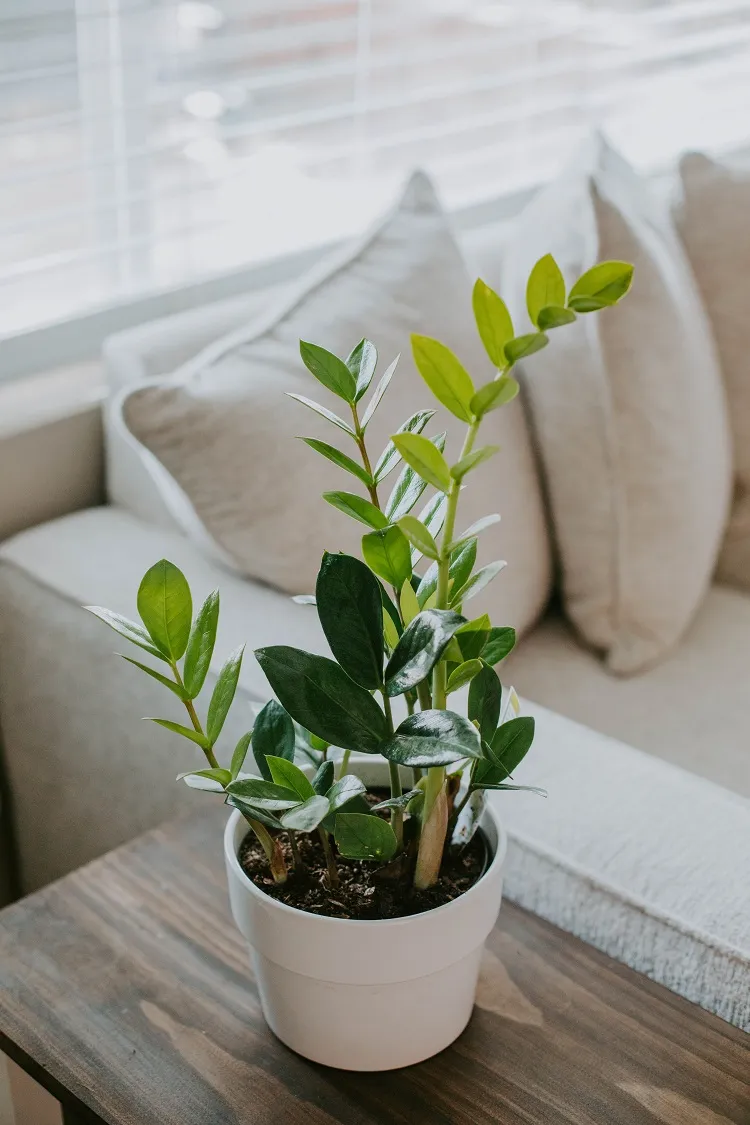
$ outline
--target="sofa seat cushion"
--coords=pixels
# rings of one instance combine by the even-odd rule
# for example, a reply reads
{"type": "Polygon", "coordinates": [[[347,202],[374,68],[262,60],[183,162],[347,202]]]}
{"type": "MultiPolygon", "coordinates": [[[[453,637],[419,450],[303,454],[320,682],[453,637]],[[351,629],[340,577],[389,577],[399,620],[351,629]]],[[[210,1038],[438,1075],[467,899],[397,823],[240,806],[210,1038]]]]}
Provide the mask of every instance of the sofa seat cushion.
{"type": "Polygon", "coordinates": [[[595,656],[581,647],[561,615],[549,614],[501,668],[504,681],[512,680],[521,694],[586,725],[750,797],[750,596],[726,587],[713,586],[680,646],[660,665],[633,679],[611,678],[595,656]]]}

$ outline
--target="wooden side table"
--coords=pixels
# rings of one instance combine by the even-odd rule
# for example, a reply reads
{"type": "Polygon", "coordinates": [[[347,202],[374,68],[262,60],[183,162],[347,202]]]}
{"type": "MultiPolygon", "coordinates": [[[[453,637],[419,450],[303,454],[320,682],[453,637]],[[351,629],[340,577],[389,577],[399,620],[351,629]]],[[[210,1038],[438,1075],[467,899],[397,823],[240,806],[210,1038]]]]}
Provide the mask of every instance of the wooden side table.
{"type": "Polygon", "coordinates": [[[66,1125],[402,1125],[723,1125],[750,1125],[750,1037],[532,916],[506,903],[490,940],[476,1012],[465,1034],[440,1057],[406,1070],[366,1075],[334,1071],[307,1062],[281,1045],[266,1028],[248,966],[247,950],[229,915],[220,847],[225,810],[217,808],[191,819],[180,819],[146,835],[0,913],[0,1048],[62,1102],[66,1125]]]}

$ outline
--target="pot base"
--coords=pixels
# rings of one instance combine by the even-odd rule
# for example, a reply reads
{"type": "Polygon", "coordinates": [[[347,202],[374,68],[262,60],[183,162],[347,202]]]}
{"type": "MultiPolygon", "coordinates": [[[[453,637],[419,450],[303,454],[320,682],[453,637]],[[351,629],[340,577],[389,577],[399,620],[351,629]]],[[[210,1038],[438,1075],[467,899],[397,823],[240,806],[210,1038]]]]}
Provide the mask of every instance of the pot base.
{"type": "Polygon", "coordinates": [[[398,1069],[424,1061],[448,1047],[463,1031],[471,1018],[483,944],[459,962],[428,976],[399,983],[342,987],[334,982],[320,981],[284,970],[255,950],[251,950],[251,962],[259,990],[263,1013],[272,1032],[289,1048],[313,1062],[344,1070],[374,1072],[398,1069]]]}

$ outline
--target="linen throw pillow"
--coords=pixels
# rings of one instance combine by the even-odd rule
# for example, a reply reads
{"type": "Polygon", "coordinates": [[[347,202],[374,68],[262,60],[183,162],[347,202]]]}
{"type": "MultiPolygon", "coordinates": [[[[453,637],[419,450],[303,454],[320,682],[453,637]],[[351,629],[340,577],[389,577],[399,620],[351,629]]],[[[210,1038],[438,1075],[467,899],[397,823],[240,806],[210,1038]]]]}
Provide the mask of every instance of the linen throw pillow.
{"type": "Polygon", "coordinates": [[[547,251],[553,252],[569,284],[598,259],[623,259],[636,265],[632,290],[622,305],[559,330],[551,347],[526,361],[522,377],[542,457],[560,559],[565,609],[585,640],[605,653],[609,669],[620,674],[634,673],[659,660],[677,642],[700,604],[711,578],[725,525],[731,484],[730,442],[723,390],[713,342],[691,271],[670,220],[629,166],[598,137],[587,144],[570,168],[534,199],[515,228],[505,263],[506,289],[519,321],[525,321],[525,280],[534,261],[547,251]]]}
{"type": "Polygon", "coordinates": [[[711,321],[720,359],[729,404],[734,443],[734,501],[729,525],[719,560],[718,578],[729,583],[750,588],[750,350],[748,346],[747,324],[750,290],[747,280],[750,269],[750,173],[728,168],[698,154],[690,154],[681,161],[682,198],[675,208],[675,219],[711,321]]]}
{"type": "MultiPolygon", "coordinates": [[[[340,413],[341,405],[303,368],[298,340],[310,340],[344,357],[364,334],[377,345],[380,373],[401,352],[397,373],[367,432],[368,444],[377,458],[392,432],[415,411],[435,404],[411,360],[410,332],[434,335],[456,351],[479,384],[493,376],[472,320],[471,283],[455,239],[427,178],[419,172],[411,179],[399,204],[364,238],[303,279],[297,291],[263,323],[229,335],[200,354],[171,380],[141,384],[121,402],[122,421],[148,454],[157,486],[188,534],[200,538],[180,502],[185,500],[205,531],[241,573],[295,594],[312,591],[323,550],[359,553],[363,528],[321,500],[323,490],[356,490],[356,482],[297,439],[297,435],[321,439],[357,455],[347,436],[283,393],[301,393],[340,413]]],[[[472,612],[492,611],[494,618],[522,630],[530,626],[547,601],[551,579],[550,549],[537,471],[522,405],[517,402],[489,415],[482,431],[483,443],[501,445],[501,452],[473,475],[459,512],[462,527],[482,515],[500,511],[502,521],[482,534],[479,551],[483,560],[508,559],[509,567],[472,602],[472,612]]],[[[464,427],[446,411],[439,411],[424,433],[448,432],[448,451],[457,455],[464,427]]],[[[380,488],[386,499],[399,473],[395,471],[380,488]]]]}

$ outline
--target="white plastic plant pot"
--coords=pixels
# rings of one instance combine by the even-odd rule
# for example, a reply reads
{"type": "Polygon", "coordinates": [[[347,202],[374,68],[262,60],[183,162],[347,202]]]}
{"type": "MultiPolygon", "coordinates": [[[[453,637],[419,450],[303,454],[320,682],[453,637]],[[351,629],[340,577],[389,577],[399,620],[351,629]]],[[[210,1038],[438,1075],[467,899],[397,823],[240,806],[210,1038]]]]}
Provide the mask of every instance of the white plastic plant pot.
{"type": "MultiPolygon", "coordinates": [[[[502,874],[507,842],[496,813],[487,805],[480,824],[491,856],[484,874],[469,891],[444,906],[413,916],[390,920],[345,920],[319,916],[280,903],[256,887],[243,871],[236,856],[248,829],[239,811],[231,814],[225,833],[225,855],[231,905],[235,921],[250,946],[251,961],[266,1021],[279,1039],[296,1052],[317,1063],[358,1072],[388,1070],[418,1063],[447,1047],[463,1030],[471,1017],[483,945],[497,918],[502,896],[502,874]]],[[[357,755],[349,767],[370,787],[388,785],[388,765],[381,759],[357,755]]]]}

